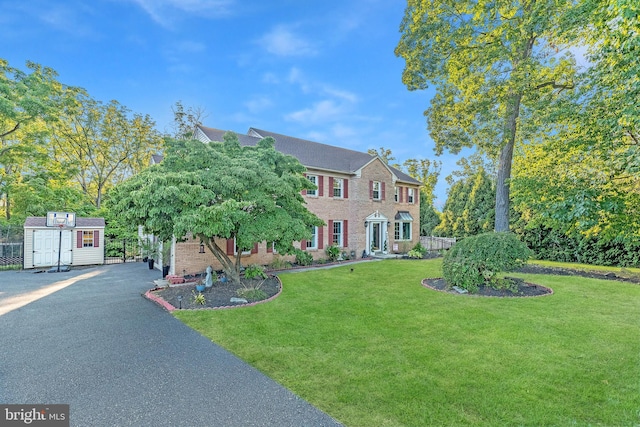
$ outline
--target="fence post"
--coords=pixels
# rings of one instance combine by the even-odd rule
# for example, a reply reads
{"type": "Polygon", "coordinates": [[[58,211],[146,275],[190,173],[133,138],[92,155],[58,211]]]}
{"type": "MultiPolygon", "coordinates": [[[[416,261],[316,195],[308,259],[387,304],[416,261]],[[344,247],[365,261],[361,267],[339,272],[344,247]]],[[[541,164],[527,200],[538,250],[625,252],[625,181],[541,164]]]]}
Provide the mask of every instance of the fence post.
{"type": "Polygon", "coordinates": [[[123,263],[126,263],[126,239],[123,239],[123,263]]]}

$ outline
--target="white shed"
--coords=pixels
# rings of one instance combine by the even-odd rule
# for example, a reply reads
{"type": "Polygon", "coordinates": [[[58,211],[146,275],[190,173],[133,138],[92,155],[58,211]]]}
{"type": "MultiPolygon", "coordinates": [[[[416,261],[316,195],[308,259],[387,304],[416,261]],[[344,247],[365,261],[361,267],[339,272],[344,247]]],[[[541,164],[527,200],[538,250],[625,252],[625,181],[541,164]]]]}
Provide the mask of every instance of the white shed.
{"type": "Polygon", "coordinates": [[[105,223],[104,218],[77,218],[74,227],[67,228],[47,227],[46,217],[27,217],[24,226],[24,269],[56,266],[60,252],[60,265],[92,265],[104,263],[104,235],[105,223]]]}

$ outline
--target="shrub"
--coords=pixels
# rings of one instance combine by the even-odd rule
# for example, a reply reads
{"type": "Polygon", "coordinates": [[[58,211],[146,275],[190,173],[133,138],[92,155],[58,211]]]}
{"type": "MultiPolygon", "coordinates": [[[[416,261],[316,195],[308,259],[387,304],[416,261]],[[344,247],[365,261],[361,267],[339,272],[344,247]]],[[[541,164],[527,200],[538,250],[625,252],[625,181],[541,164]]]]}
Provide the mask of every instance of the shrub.
{"type": "Polygon", "coordinates": [[[275,270],[279,270],[286,269],[290,267],[291,267],[291,263],[280,256],[275,256],[269,265],[270,269],[275,270]]]}
{"type": "Polygon", "coordinates": [[[242,298],[246,299],[249,303],[250,302],[260,301],[268,298],[268,295],[263,290],[256,288],[242,288],[237,290],[237,295],[242,298]]]}
{"type": "Polygon", "coordinates": [[[407,253],[407,255],[409,258],[416,259],[422,259],[424,254],[419,251],[415,249],[413,249],[407,253]]]}
{"type": "Polygon", "coordinates": [[[252,279],[257,278],[266,279],[267,275],[264,270],[264,267],[261,266],[256,264],[253,264],[245,268],[244,273],[244,277],[247,279],[252,279]]]}
{"type": "Polygon", "coordinates": [[[331,245],[326,248],[325,251],[326,254],[331,261],[336,261],[340,255],[340,251],[339,247],[335,245],[331,245]]]}
{"type": "Polygon", "coordinates": [[[492,232],[466,238],[460,241],[445,254],[442,267],[444,279],[450,284],[466,289],[470,292],[477,291],[479,285],[486,284],[490,286],[500,286],[497,277],[497,273],[511,271],[523,265],[531,255],[529,248],[517,238],[515,234],[506,232],[498,233],[492,232]]]}
{"type": "Polygon", "coordinates": [[[296,264],[303,266],[311,265],[313,261],[313,256],[309,253],[301,250],[296,252],[296,255],[295,260],[296,264]]]}
{"type": "Polygon", "coordinates": [[[192,295],[193,303],[196,304],[201,305],[205,305],[206,303],[206,299],[204,295],[200,292],[197,295],[192,289],[192,295]]]}
{"type": "Polygon", "coordinates": [[[417,242],[416,244],[410,252],[414,251],[419,253],[421,259],[427,253],[427,249],[423,246],[422,246],[420,242],[417,242]]]}

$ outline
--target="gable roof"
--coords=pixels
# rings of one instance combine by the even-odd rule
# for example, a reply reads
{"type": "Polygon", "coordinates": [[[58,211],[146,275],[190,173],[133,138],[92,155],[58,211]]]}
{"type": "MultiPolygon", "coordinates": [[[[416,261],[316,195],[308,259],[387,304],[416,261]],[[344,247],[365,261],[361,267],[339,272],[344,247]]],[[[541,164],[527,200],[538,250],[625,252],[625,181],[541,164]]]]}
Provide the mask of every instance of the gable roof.
{"type": "MultiPolygon", "coordinates": [[[[76,217],[76,228],[81,227],[105,227],[105,222],[104,218],[80,217],[76,217]]],[[[24,224],[24,227],[46,227],[46,217],[27,217],[24,224]]]]}
{"type": "MultiPolygon", "coordinates": [[[[377,157],[366,153],[284,135],[251,127],[246,135],[236,133],[241,146],[255,146],[261,139],[272,136],[275,140],[275,149],[282,153],[290,155],[298,159],[305,167],[353,174],[371,162],[377,157]]],[[[198,125],[198,139],[205,141],[204,136],[210,141],[222,141],[226,131],[198,125]]],[[[390,171],[401,181],[421,186],[421,183],[398,169],[389,166],[390,171]]]]}

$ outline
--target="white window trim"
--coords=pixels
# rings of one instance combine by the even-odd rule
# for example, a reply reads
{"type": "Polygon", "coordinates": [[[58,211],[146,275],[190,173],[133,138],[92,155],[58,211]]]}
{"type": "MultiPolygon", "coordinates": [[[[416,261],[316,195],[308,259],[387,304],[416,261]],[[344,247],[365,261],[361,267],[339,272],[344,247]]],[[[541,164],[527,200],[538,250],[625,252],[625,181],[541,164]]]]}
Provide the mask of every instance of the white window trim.
{"type": "MultiPolygon", "coordinates": [[[[237,246],[236,239],[234,236],[234,256],[237,255],[237,246]]],[[[243,255],[250,255],[252,253],[250,249],[249,251],[244,251],[240,254],[243,255]]]]}
{"type": "Polygon", "coordinates": [[[334,176],[333,181],[333,186],[332,191],[331,189],[334,198],[343,198],[344,196],[344,179],[342,178],[335,178],[334,176]],[[338,195],[335,194],[335,190],[336,190],[339,189],[340,194],[338,195]]]}
{"type": "Polygon", "coordinates": [[[394,240],[397,241],[411,241],[412,239],[412,222],[410,221],[396,221],[394,224],[394,240]],[[409,227],[409,234],[408,238],[404,238],[403,233],[404,229],[403,225],[408,223],[409,227]]]}
{"type": "Polygon", "coordinates": [[[394,199],[396,203],[399,202],[399,188],[400,187],[396,186],[394,188],[394,199]]]}
{"type": "Polygon", "coordinates": [[[83,248],[91,248],[95,247],[95,234],[93,230],[83,230],[82,233],[82,244],[83,248]],[[91,236],[90,238],[87,236],[91,236]]]}
{"type": "Polygon", "coordinates": [[[413,204],[415,200],[415,189],[413,188],[409,188],[407,193],[408,203],[413,204]]]}
{"type": "Polygon", "coordinates": [[[313,230],[312,234],[312,238],[306,241],[306,249],[309,250],[317,250],[318,248],[318,227],[316,226],[312,226],[313,230]],[[311,247],[309,244],[312,243],[311,247]]]}
{"type": "Polygon", "coordinates": [[[373,181],[372,190],[372,196],[373,200],[381,200],[382,196],[381,194],[382,192],[381,182],[379,181],[373,181]],[[376,195],[377,192],[377,197],[376,195]]]}
{"type": "Polygon", "coordinates": [[[341,248],[343,247],[344,241],[344,222],[341,220],[337,221],[333,221],[332,239],[331,245],[335,245],[334,244],[341,248]],[[340,233],[335,233],[336,225],[339,224],[340,226],[340,233]],[[335,238],[338,234],[339,238],[337,242],[335,242],[335,238]]]}
{"type": "MultiPolygon", "coordinates": [[[[305,177],[311,181],[317,188],[318,186],[318,176],[316,175],[310,174],[305,177]]],[[[318,197],[318,189],[314,190],[307,190],[306,195],[312,197],[318,197]]]]}

